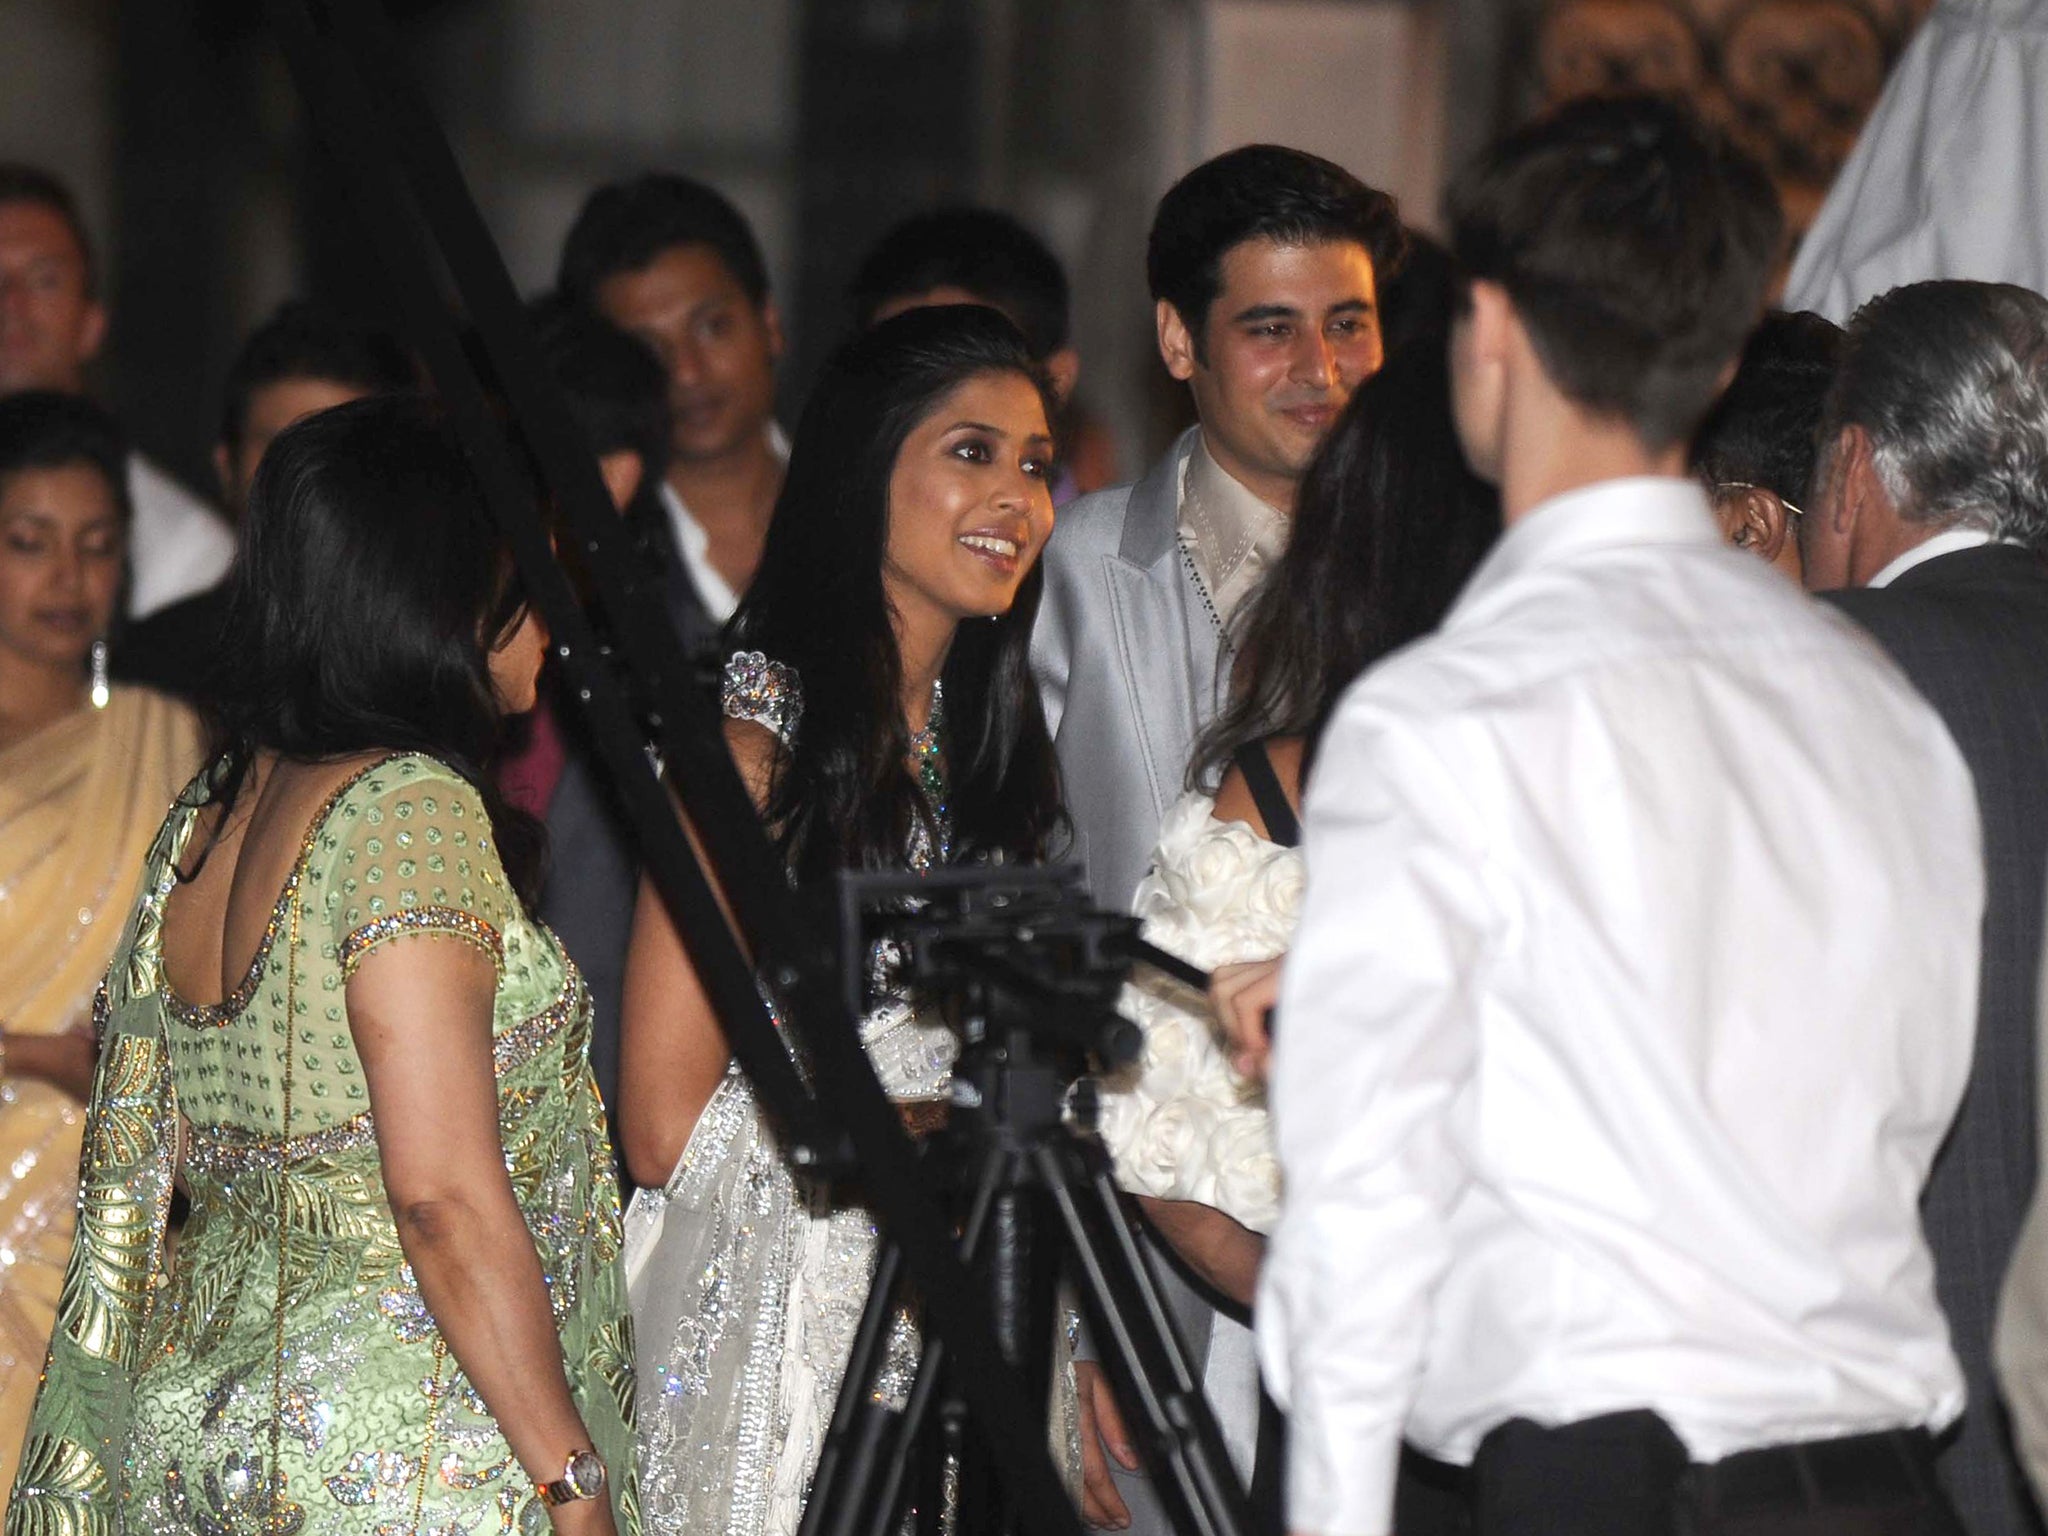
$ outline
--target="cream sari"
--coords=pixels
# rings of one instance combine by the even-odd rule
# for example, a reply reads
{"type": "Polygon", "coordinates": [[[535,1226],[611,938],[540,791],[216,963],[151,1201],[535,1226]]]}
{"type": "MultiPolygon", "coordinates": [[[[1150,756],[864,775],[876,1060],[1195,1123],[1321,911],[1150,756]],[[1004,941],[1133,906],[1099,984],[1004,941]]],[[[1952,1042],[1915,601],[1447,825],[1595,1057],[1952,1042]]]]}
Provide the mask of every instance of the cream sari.
{"type": "MultiPolygon", "coordinates": [[[[104,709],[83,708],[0,753],[0,1026],[13,1036],[89,1028],[91,1003],[133,902],[145,855],[172,801],[203,760],[200,726],[186,707],[147,690],[119,688],[104,709]]],[[[71,1248],[84,1106],[47,1083],[10,1077],[0,1083],[0,1489],[11,1488],[71,1248]]]]}

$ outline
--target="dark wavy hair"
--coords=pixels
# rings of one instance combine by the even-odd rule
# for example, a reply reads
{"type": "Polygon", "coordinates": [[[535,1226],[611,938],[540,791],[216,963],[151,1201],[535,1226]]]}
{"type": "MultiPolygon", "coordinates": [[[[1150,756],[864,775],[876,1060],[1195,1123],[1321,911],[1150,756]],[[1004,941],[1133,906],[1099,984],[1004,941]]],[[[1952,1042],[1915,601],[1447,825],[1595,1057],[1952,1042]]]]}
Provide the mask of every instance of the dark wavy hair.
{"type": "Polygon", "coordinates": [[[225,750],[213,784],[215,799],[231,805],[258,752],[304,762],[378,750],[424,753],[448,765],[476,788],[490,816],[507,873],[522,899],[531,900],[545,872],[545,834],[539,823],[503,800],[488,769],[503,725],[489,671],[489,652],[524,616],[527,598],[459,442],[430,402],[414,396],[369,397],[319,413],[288,428],[269,445],[254,480],[242,547],[228,579],[228,613],[220,645],[227,669],[216,719],[225,750]]]}
{"type": "MultiPolygon", "coordinates": [[[[980,306],[942,306],[909,311],[851,339],[830,359],[802,415],[760,567],[726,634],[733,648],[758,651],[797,670],[805,704],[794,747],[773,777],[766,810],[782,852],[799,879],[823,878],[838,869],[900,867],[914,823],[929,814],[906,762],[910,743],[900,703],[901,669],[883,577],[892,473],[906,438],[956,388],[979,375],[1011,373],[1032,381],[1051,414],[1051,396],[1019,330],[998,312],[980,306]]],[[[1054,753],[1028,663],[1028,645],[1044,579],[1034,566],[1007,614],[959,626],[942,671],[954,860],[1037,860],[1063,825],[1054,753]]]]}
{"type": "Polygon", "coordinates": [[[1370,664],[1434,629],[1501,529],[1498,492],[1469,472],[1461,452],[1451,412],[1445,339],[1421,336],[1390,357],[1379,372],[1361,384],[1304,474],[1286,553],[1262,585],[1245,618],[1238,649],[1241,686],[1197,741],[1190,782],[1213,787],[1238,747],[1274,735],[1306,735],[1305,775],[1326,720],[1347,685],[1370,664]]]}

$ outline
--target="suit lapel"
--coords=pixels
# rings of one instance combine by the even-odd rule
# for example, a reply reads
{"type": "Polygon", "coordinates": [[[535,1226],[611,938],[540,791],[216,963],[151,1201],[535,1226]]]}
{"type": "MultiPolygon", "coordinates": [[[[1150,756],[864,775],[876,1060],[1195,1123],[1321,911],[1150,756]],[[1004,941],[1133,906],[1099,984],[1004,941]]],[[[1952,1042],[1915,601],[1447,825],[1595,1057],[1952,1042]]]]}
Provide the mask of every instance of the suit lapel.
{"type": "Polygon", "coordinates": [[[1161,815],[1183,786],[1194,734],[1213,712],[1219,647],[1216,632],[1181,560],[1177,535],[1181,473],[1197,429],[1190,429],[1133,489],[1117,554],[1104,557],[1104,570],[1119,661],[1156,811],[1161,815]]]}

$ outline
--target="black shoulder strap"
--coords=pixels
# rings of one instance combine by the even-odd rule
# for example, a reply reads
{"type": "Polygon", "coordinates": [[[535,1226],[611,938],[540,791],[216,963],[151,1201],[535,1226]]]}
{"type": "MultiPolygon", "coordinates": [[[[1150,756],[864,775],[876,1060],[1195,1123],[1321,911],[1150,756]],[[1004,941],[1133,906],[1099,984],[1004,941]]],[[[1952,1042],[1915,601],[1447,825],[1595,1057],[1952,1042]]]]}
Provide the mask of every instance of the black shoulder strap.
{"type": "Polygon", "coordinates": [[[1281,783],[1262,742],[1254,741],[1239,747],[1233,754],[1233,760],[1246,779],[1247,786],[1266,826],[1270,840],[1285,848],[1299,847],[1301,833],[1299,821],[1283,790],[1281,783]]]}

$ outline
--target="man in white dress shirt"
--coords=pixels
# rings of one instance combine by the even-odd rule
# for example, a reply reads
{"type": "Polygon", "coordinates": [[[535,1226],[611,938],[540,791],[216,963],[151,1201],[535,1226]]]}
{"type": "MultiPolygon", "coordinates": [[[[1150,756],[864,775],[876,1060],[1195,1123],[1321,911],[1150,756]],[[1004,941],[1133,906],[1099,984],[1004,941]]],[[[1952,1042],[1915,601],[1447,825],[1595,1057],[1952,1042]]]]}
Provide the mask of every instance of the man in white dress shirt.
{"type": "MultiPolygon", "coordinates": [[[[648,343],[669,373],[674,447],[662,495],[675,548],[709,632],[730,619],[757,566],[784,474],[789,446],[773,419],[776,364],[784,348],[779,313],[769,293],[766,264],[752,229],[731,201],[704,184],[671,174],[650,173],[599,188],[589,197],[565,240],[557,280],[562,294],[596,308],[613,324],[648,343]]],[[[694,647],[710,636],[686,632],[684,644],[694,647]]]]}
{"type": "Polygon", "coordinates": [[[1579,103],[1502,141],[1452,191],[1452,235],[1470,290],[1451,342],[1456,416],[1469,458],[1501,487],[1507,531],[1436,635],[1372,670],[1348,693],[1327,733],[1306,803],[1305,913],[1282,974],[1271,1098],[1287,1192],[1254,1313],[1269,1383],[1290,1409],[1289,1525],[1334,1536],[1386,1533],[1401,1436],[1439,1460],[1466,1465],[1474,1529],[1491,1533],[1953,1532],[1928,1440],[1963,1404],[1916,1202],[1969,1071],[1983,877],[1970,776],[1939,720],[1877,648],[1760,563],[1724,546],[1701,489],[1682,477],[1686,444],[1758,314],[1780,223],[1763,176],[1669,104],[1629,100],[1579,103]]]}
{"type": "MultiPolygon", "coordinates": [[[[90,243],[73,196],[57,179],[34,167],[0,163],[0,395],[36,388],[84,394],[86,369],[100,351],[108,326],[90,243]]],[[[224,519],[139,452],[130,452],[129,489],[134,516],[130,537],[128,617],[141,618],[215,584],[233,559],[234,538],[224,519]]]]}

